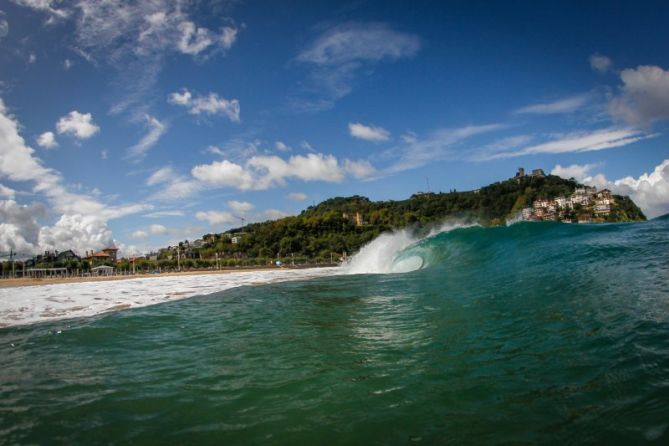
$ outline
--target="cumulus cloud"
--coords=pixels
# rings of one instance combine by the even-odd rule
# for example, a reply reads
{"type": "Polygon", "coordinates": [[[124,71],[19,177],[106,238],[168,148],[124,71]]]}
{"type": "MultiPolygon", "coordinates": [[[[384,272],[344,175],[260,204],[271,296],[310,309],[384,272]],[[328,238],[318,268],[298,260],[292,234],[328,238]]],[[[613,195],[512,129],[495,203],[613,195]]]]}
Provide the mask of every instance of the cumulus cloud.
{"type": "MultiPolygon", "coordinates": [[[[33,186],[32,192],[45,196],[52,205],[52,211],[63,215],[54,227],[46,227],[39,239],[34,236],[23,236],[27,242],[42,249],[63,249],[60,241],[68,239],[64,233],[69,229],[74,232],[70,239],[77,244],[84,240],[95,241],[97,236],[106,231],[106,221],[151,209],[152,205],[142,204],[132,204],[110,205],[101,202],[91,194],[74,193],[63,185],[63,180],[60,173],[44,166],[41,160],[35,156],[34,150],[27,145],[19,132],[19,123],[8,112],[1,98],[0,100],[0,178],[6,178],[15,182],[31,182],[33,186]]],[[[25,235],[27,228],[32,226],[21,224],[13,228],[4,227],[8,230],[16,230],[25,235]]]]}
{"type": "Polygon", "coordinates": [[[365,179],[370,177],[376,174],[376,169],[367,161],[363,160],[357,161],[353,161],[346,159],[344,162],[343,169],[352,176],[357,179],[365,179]]]}
{"type": "Polygon", "coordinates": [[[168,102],[172,104],[181,106],[188,107],[188,113],[196,115],[204,114],[213,115],[221,115],[226,117],[233,122],[240,122],[240,105],[238,99],[233,99],[229,100],[222,97],[215,93],[210,93],[205,96],[200,96],[194,97],[189,91],[184,89],[180,92],[171,93],[168,97],[168,102]]]}
{"type": "Polygon", "coordinates": [[[90,113],[83,114],[77,111],[72,111],[67,115],[60,118],[56,125],[57,130],[59,134],[69,134],[80,139],[88,139],[97,133],[100,129],[97,125],[93,123],[92,116],[90,113]]]}
{"type": "Polygon", "coordinates": [[[383,61],[393,62],[405,58],[411,57],[417,53],[421,45],[420,39],[414,35],[397,31],[382,23],[346,23],[328,29],[319,36],[298,55],[296,60],[311,69],[310,77],[311,87],[309,93],[318,97],[296,104],[306,110],[316,110],[330,108],[334,101],[349,94],[358,75],[364,69],[371,73],[375,65],[383,61]]]}
{"type": "Polygon", "coordinates": [[[54,133],[50,131],[48,131],[41,134],[37,139],[37,144],[42,147],[48,149],[52,149],[57,147],[58,145],[57,141],[56,141],[54,133]]]}
{"type": "Polygon", "coordinates": [[[40,228],[37,221],[46,214],[46,208],[38,202],[30,205],[21,205],[11,199],[9,200],[0,200],[0,251],[8,251],[11,249],[22,254],[29,254],[39,251],[38,242],[40,228]]]}
{"type": "Polygon", "coordinates": [[[212,162],[211,164],[198,165],[193,168],[191,172],[195,178],[205,183],[217,186],[224,186],[235,187],[244,190],[254,188],[255,180],[251,173],[246,170],[243,166],[226,160],[212,162]]]}
{"type": "Polygon", "coordinates": [[[514,113],[519,114],[540,114],[538,115],[554,114],[571,113],[583,107],[587,103],[589,98],[588,95],[578,95],[551,102],[534,104],[517,109],[514,113]]]}
{"type": "Polygon", "coordinates": [[[378,142],[387,141],[390,137],[390,133],[385,129],[381,127],[371,126],[367,126],[360,123],[349,123],[349,132],[352,137],[369,141],[378,142]]]}
{"type": "Polygon", "coordinates": [[[0,184],[0,197],[14,199],[16,194],[15,190],[2,184],[0,184]]]}
{"type": "Polygon", "coordinates": [[[595,53],[589,57],[590,66],[594,70],[600,73],[605,73],[612,68],[612,61],[609,57],[595,53]]]}
{"type": "Polygon", "coordinates": [[[149,226],[149,232],[153,235],[164,235],[168,233],[168,228],[163,225],[159,224],[153,224],[149,226]]]}
{"type": "Polygon", "coordinates": [[[149,235],[148,232],[147,232],[143,230],[137,230],[131,233],[131,237],[135,239],[144,239],[148,238],[149,235]]]}
{"type": "Polygon", "coordinates": [[[304,193],[300,192],[295,192],[287,194],[287,198],[293,201],[303,201],[307,200],[308,196],[304,193]]]}
{"type": "Polygon", "coordinates": [[[40,232],[39,239],[39,246],[52,250],[61,250],[72,249],[76,252],[83,253],[87,250],[98,249],[113,244],[113,239],[111,230],[107,226],[106,221],[93,215],[87,215],[76,214],[72,215],[62,215],[55,225],[50,227],[43,227],[40,232]]]}
{"type": "Polygon", "coordinates": [[[206,222],[213,226],[231,224],[237,221],[236,217],[231,214],[227,212],[221,211],[200,211],[195,214],[195,216],[198,220],[206,222]]]}
{"type": "Polygon", "coordinates": [[[619,95],[613,98],[609,104],[609,111],[614,118],[621,120],[631,125],[648,127],[658,121],[669,119],[669,72],[657,66],[640,66],[635,69],[626,69],[621,72],[620,76],[623,83],[619,95]]]}
{"type": "Polygon", "coordinates": [[[160,138],[167,130],[167,126],[155,118],[149,115],[145,115],[146,125],[148,130],[145,136],[135,145],[129,148],[127,152],[127,159],[138,161],[145,157],[147,152],[157,143],[160,138]]]}
{"type": "Polygon", "coordinates": [[[227,205],[234,211],[239,214],[245,214],[249,212],[254,209],[254,205],[248,202],[233,200],[227,202],[227,205]]]}
{"type": "Polygon", "coordinates": [[[242,190],[264,190],[276,186],[284,186],[289,179],[298,179],[304,181],[340,182],[349,174],[356,178],[366,177],[375,171],[372,165],[366,161],[359,161],[345,160],[341,163],[332,155],[311,153],[306,155],[296,155],[286,159],[275,156],[253,156],[243,162],[237,163],[227,160],[218,161],[193,167],[191,173],[196,180],[211,187],[230,187],[242,190]]]}
{"type": "Polygon", "coordinates": [[[552,169],[551,174],[567,179],[573,178],[578,181],[582,181],[585,179],[590,177],[590,173],[598,164],[587,164],[581,165],[575,164],[568,166],[562,166],[559,164],[552,169]]]}

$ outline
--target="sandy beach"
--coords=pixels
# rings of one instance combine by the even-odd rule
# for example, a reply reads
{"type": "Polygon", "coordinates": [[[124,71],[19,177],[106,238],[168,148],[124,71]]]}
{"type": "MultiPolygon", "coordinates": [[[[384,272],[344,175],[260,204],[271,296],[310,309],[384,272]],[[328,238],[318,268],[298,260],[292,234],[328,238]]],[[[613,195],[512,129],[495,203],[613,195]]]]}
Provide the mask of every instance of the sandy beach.
{"type": "MultiPolygon", "coordinates": [[[[154,274],[145,273],[132,275],[127,275],[72,277],[60,277],[26,278],[0,279],[0,288],[26,287],[33,286],[60,284],[92,282],[102,282],[134,279],[183,276],[211,275],[247,272],[274,271],[297,269],[304,269],[304,267],[283,267],[263,266],[257,267],[231,268],[216,270],[193,270],[178,272],[170,272],[154,274]]],[[[324,268],[331,266],[321,266],[324,268]]]]}

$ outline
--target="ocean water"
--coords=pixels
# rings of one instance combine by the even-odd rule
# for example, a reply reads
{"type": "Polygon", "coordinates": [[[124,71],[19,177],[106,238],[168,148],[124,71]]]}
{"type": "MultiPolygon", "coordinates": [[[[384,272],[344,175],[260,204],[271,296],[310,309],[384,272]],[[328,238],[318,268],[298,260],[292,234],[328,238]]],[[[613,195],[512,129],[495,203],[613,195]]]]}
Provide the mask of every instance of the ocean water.
{"type": "MultiPolygon", "coordinates": [[[[581,225],[519,223],[508,227],[445,228],[420,241],[405,232],[385,236],[361,251],[348,267],[285,281],[248,285],[176,301],[77,318],[61,319],[0,329],[0,444],[625,444],[669,444],[669,218],[635,224],[581,225]]],[[[80,301],[76,286],[71,286],[72,300],[80,301]]]]}

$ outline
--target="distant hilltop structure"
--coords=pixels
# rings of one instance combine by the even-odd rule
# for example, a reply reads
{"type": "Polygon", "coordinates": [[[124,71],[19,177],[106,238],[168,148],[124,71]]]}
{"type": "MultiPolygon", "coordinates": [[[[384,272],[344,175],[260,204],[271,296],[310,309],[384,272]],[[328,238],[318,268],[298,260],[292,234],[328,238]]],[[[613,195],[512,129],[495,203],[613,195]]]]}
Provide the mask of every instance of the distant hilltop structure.
{"type": "Polygon", "coordinates": [[[544,177],[546,176],[543,170],[544,169],[533,169],[531,174],[530,175],[526,175],[525,170],[523,167],[519,167],[517,172],[514,178],[516,179],[520,179],[528,176],[531,177],[539,178],[544,177]]]}

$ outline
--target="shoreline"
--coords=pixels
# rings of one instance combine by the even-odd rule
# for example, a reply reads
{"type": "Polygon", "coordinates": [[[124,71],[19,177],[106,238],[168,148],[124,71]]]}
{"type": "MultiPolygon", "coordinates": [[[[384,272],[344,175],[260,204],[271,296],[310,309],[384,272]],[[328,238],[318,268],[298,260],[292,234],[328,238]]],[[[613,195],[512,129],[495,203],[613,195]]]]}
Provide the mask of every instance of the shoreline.
{"type": "Polygon", "coordinates": [[[267,266],[230,268],[216,270],[193,270],[177,272],[153,273],[143,273],[131,275],[126,275],[74,277],[55,277],[33,278],[20,278],[0,279],[0,288],[16,288],[31,287],[47,285],[92,282],[102,282],[161,277],[184,276],[213,275],[246,272],[278,271],[283,270],[297,270],[311,268],[329,268],[336,267],[336,265],[307,265],[303,266],[283,266],[285,267],[267,266]]]}

